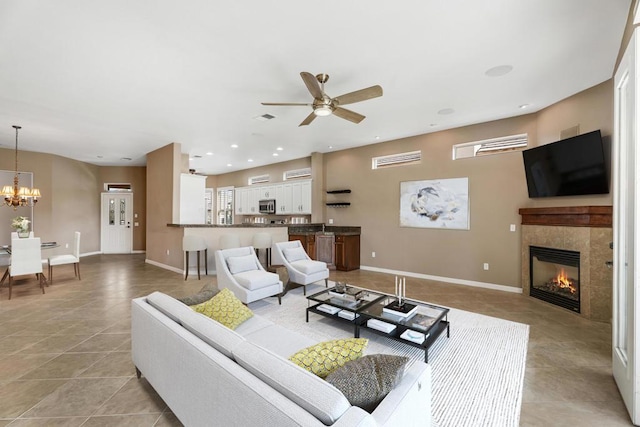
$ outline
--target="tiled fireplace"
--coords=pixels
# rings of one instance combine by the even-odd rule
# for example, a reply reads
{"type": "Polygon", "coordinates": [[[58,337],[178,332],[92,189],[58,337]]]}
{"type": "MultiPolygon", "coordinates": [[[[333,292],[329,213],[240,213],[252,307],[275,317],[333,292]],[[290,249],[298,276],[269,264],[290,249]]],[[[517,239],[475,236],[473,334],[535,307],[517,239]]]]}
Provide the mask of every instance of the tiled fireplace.
{"type": "Polygon", "coordinates": [[[591,320],[610,322],[611,318],[612,280],[612,271],[604,264],[612,259],[612,251],[608,245],[612,240],[611,215],[613,209],[609,206],[585,206],[581,207],[526,208],[518,210],[522,217],[522,278],[523,294],[569,310],[591,320]]]}

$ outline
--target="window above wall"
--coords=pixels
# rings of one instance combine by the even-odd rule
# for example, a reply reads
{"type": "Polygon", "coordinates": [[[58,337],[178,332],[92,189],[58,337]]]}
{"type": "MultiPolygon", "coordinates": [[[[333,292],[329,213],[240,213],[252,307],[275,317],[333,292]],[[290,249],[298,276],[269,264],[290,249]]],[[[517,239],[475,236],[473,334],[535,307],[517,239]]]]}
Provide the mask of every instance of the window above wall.
{"type": "Polygon", "coordinates": [[[514,151],[523,151],[528,145],[528,134],[521,134],[501,137],[464,143],[454,145],[452,151],[453,160],[503,153],[514,151]]]}
{"type": "Polygon", "coordinates": [[[380,169],[389,167],[402,166],[417,164],[421,162],[421,150],[415,151],[395,154],[375,157],[372,158],[372,169],[380,169]]]}

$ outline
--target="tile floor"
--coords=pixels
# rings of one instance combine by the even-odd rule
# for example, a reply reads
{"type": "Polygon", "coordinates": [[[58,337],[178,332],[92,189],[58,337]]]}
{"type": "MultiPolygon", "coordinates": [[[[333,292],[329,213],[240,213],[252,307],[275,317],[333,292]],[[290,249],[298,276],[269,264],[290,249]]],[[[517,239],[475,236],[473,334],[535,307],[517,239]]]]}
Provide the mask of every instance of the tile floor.
{"type": "MultiPolygon", "coordinates": [[[[56,282],[42,295],[35,280],[29,277],[14,287],[12,300],[8,302],[8,289],[0,290],[0,426],[177,426],[182,425],[144,379],[137,380],[130,358],[130,299],[160,290],[174,296],[183,296],[197,291],[206,283],[215,281],[215,277],[184,280],[180,275],[144,263],[144,254],[134,255],[98,255],[81,259],[82,281],[75,280],[70,266],[56,267],[56,282]]],[[[611,375],[610,325],[587,321],[565,311],[517,294],[407,278],[407,292],[409,297],[529,324],[531,328],[521,418],[522,426],[627,426],[631,424],[611,375]]],[[[332,278],[388,292],[393,290],[393,279],[388,275],[358,270],[353,272],[332,272],[332,278]]]]}

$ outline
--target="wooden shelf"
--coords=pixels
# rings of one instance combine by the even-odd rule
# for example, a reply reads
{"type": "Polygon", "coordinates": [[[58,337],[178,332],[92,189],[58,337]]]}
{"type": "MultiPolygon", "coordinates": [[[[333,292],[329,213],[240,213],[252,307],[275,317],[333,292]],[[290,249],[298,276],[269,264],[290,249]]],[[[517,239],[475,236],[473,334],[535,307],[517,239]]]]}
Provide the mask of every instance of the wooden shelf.
{"type": "Polygon", "coordinates": [[[331,203],[326,203],[326,206],[329,207],[336,207],[334,208],[347,207],[351,205],[351,203],[349,202],[329,202],[331,203]]]}
{"type": "Polygon", "coordinates": [[[341,190],[336,190],[326,191],[327,194],[346,194],[351,193],[351,190],[349,189],[345,189],[341,190]]]}

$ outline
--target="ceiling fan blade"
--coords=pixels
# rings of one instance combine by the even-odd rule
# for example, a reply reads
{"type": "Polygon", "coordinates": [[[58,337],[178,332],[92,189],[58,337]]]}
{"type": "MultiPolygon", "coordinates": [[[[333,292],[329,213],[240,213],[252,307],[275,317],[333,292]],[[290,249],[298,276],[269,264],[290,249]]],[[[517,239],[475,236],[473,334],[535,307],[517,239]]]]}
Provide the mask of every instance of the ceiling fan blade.
{"type": "Polygon", "coordinates": [[[349,93],[333,98],[336,103],[340,105],[345,105],[354,103],[382,96],[383,91],[380,85],[376,85],[371,87],[363,89],[349,93]]]}
{"type": "Polygon", "coordinates": [[[334,111],[333,110],[333,114],[339,117],[350,121],[357,124],[361,122],[365,117],[365,116],[355,112],[340,107],[336,107],[334,111]]]}
{"type": "Polygon", "coordinates": [[[263,102],[260,104],[267,106],[312,106],[312,104],[308,103],[273,103],[263,102]]]}
{"type": "Polygon", "coordinates": [[[303,80],[309,91],[315,99],[323,100],[323,94],[318,81],[316,77],[310,73],[306,72],[301,72],[300,74],[303,80]]]}
{"type": "Polygon", "coordinates": [[[310,112],[312,113],[304,119],[300,124],[299,127],[308,125],[317,117],[315,113],[314,112],[310,112]]]}

